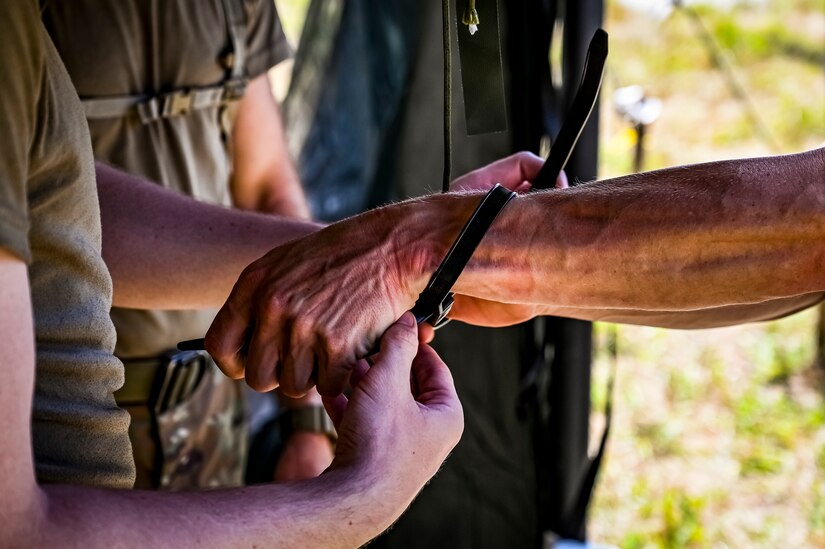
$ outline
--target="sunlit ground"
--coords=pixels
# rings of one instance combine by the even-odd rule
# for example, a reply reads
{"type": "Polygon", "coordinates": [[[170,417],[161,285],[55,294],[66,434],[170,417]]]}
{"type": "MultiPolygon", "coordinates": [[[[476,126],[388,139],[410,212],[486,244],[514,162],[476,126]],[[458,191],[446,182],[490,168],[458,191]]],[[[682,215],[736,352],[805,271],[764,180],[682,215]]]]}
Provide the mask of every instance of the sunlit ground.
{"type": "MultiPolygon", "coordinates": [[[[775,323],[694,332],[618,326],[618,355],[613,434],[591,514],[590,531],[592,538],[628,548],[655,547],[824,547],[825,543],[825,388],[814,362],[817,311],[809,311],[775,323]]],[[[688,17],[677,11],[662,21],[622,8],[618,0],[609,3],[607,28],[611,39],[610,67],[603,98],[602,177],[631,172],[635,139],[628,123],[616,116],[609,100],[615,87],[640,84],[650,96],[663,100],[663,112],[646,137],[646,169],[711,160],[801,151],[822,145],[825,137],[825,2],[767,0],[729,10],[700,9],[701,17],[713,35],[769,136],[764,138],[709,57],[688,17]]],[[[593,436],[601,434],[606,376],[612,360],[607,350],[611,327],[597,325],[593,436]]]]}

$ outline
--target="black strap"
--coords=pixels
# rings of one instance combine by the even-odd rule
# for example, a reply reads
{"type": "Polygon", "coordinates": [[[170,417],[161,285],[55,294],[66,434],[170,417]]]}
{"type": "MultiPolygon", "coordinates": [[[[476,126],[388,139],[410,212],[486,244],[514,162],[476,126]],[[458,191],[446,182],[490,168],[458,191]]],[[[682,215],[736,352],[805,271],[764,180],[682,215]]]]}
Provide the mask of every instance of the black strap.
{"type": "Polygon", "coordinates": [[[588,50],[581,83],[565,120],[556,138],[553,142],[549,156],[533,183],[533,189],[542,189],[553,188],[559,175],[568,161],[596,103],[602,82],[605,64],[608,53],[608,34],[602,29],[598,29],[591,40],[588,50]]]}
{"type": "Polygon", "coordinates": [[[419,324],[426,321],[435,326],[442,324],[452,304],[453,296],[451,289],[486,233],[502,209],[515,197],[516,193],[496,184],[486,195],[462,229],[442,262],[431,278],[425,290],[421,293],[412,310],[419,324]]]}
{"type": "Polygon", "coordinates": [[[572,516],[570,517],[574,524],[578,525],[576,529],[583,532],[585,527],[588,507],[592,498],[599,472],[606,450],[611,428],[615,379],[617,366],[617,361],[614,355],[611,361],[609,377],[606,384],[605,424],[597,452],[589,461],[585,474],[579,486],[578,496],[571,511],[572,516]]]}

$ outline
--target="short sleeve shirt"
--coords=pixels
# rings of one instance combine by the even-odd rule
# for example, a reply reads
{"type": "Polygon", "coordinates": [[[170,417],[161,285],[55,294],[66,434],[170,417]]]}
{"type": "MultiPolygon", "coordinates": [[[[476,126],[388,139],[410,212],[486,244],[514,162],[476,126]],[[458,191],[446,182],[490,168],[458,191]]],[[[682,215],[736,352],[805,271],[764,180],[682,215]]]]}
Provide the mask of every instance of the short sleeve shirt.
{"type": "Polygon", "coordinates": [[[123,382],[123,366],[112,354],[116,335],[109,316],[112,282],[101,256],[100,217],[89,134],[82,109],[69,78],[43,28],[36,1],[15,0],[0,3],[0,63],[4,76],[0,81],[0,196],[0,244],[27,262],[32,299],[36,347],[36,378],[32,412],[32,443],[38,481],[128,488],[134,483],[134,468],[128,436],[128,414],[115,405],[113,393],[123,382]]]}
{"type": "MultiPolygon", "coordinates": [[[[43,19],[82,100],[136,95],[151,96],[175,90],[197,88],[219,84],[227,78],[227,70],[222,61],[231,44],[223,0],[44,0],[43,19]]],[[[95,159],[156,182],[165,187],[210,203],[230,206],[229,183],[231,168],[228,138],[224,129],[222,108],[212,107],[192,111],[187,114],[144,123],[135,115],[89,120],[95,159]]],[[[203,336],[215,313],[196,311],[144,311],[113,309],[112,315],[118,330],[117,355],[123,357],[149,357],[173,348],[176,341],[203,336]]],[[[249,80],[259,76],[291,54],[273,0],[231,0],[245,19],[245,50],[243,72],[249,80]]]]}

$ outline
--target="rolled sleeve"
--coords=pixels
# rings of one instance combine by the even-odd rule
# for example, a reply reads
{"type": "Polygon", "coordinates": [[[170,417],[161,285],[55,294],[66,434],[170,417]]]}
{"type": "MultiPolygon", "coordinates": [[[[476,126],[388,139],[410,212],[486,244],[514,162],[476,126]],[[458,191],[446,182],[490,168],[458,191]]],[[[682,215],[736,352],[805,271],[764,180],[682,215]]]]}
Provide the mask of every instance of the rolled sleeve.
{"type": "Polygon", "coordinates": [[[251,5],[248,13],[247,52],[245,70],[247,77],[251,79],[264,73],[284,60],[292,56],[293,51],[284,33],[274,0],[259,0],[251,5]]]}
{"type": "Polygon", "coordinates": [[[0,79],[0,129],[5,137],[0,140],[0,246],[7,249],[28,263],[31,263],[31,252],[28,239],[29,227],[27,188],[30,148],[34,139],[37,97],[31,90],[40,90],[43,79],[43,65],[44,53],[40,41],[41,29],[33,27],[28,22],[40,22],[35,2],[1,2],[0,7],[0,56],[3,60],[3,71],[11,77],[0,79]],[[22,10],[34,10],[34,14],[25,14],[22,10]]]}

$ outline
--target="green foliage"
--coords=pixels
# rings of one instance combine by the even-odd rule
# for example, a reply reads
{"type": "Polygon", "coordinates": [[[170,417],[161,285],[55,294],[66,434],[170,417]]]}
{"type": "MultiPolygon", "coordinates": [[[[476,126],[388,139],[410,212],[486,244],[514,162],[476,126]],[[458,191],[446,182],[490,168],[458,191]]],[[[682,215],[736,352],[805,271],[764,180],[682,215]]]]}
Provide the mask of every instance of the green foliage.
{"type": "Polygon", "coordinates": [[[682,426],[677,422],[670,419],[660,422],[654,422],[636,425],[636,437],[640,445],[639,449],[656,457],[662,457],[683,454],[684,450],[681,441],[683,434],[682,426]]]}
{"type": "Polygon", "coordinates": [[[669,490],[665,495],[661,504],[663,527],[659,535],[660,542],[659,546],[663,548],[674,549],[685,547],[699,546],[704,540],[704,533],[701,521],[701,513],[706,504],[702,497],[693,497],[674,490],[669,490]]]}
{"type": "MultiPolygon", "coordinates": [[[[743,156],[749,148],[757,155],[772,152],[792,152],[816,146],[825,139],[825,80],[822,75],[825,62],[825,40],[822,33],[825,2],[769,0],[763,3],[742,2],[729,10],[719,10],[708,4],[694,6],[718,47],[725,64],[732,67],[735,79],[747,93],[747,100],[779,147],[779,151],[774,151],[760,138],[762,134],[748,113],[748,108],[728,86],[726,78],[715,62],[691,16],[677,8],[663,21],[656,21],[624,8],[616,0],[608,2],[608,30],[611,34],[611,55],[606,89],[608,93],[615,87],[634,84],[641,85],[648,94],[663,100],[664,112],[647,133],[645,170],[718,158],[743,156]]],[[[634,143],[625,138],[626,123],[618,120],[606,125],[602,161],[604,175],[616,175],[631,172],[634,143]]]]}
{"type": "MultiPolygon", "coordinates": [[[[813,504],[809,516],[809,523],[812,535],[820,538],[825,542],[825,480],[820,479],[818,483],[813,486],[813,504]]],[[[825,471],[825,469],[820,469],[821,471],[825,471]]]]}

